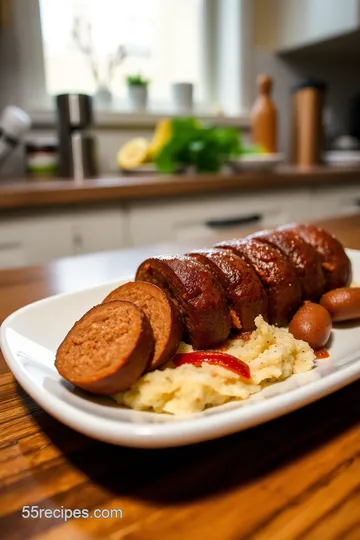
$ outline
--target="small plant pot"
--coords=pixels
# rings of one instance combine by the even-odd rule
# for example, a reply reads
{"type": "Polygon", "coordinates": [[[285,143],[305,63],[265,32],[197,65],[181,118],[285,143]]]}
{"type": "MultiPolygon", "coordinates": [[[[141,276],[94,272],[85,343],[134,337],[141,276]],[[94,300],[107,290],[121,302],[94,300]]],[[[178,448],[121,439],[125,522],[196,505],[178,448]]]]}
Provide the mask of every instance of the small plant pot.
{"type": "Polygon", "coordinates": [[[130,107],[132,111],[145,111],[147,107],[148,95],[148,90],[146,85],[128,85],[128,94],[130,107]]]}
{"type": "Polygon", "coordinates": [[[176,83],[172,85],[172,97],[174,112],[181,115],[191,114],[193,109],[193,83],[176,83]]]}

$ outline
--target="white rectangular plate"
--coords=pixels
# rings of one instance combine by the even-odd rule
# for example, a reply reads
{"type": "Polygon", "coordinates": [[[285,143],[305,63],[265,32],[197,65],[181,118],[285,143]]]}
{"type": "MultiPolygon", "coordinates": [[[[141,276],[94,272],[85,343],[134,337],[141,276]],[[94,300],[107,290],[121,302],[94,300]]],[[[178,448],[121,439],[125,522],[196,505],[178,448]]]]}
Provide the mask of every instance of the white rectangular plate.
{"type": "MultiPolygon", "coordinates": [[[[286,381],[272,385],[245,401],[233,402],[186,417],[175,417],[153,413],[135,411],[119,407],[112,399],[93,397],[76,389],[61,378],[54,367],[55,352],[70,327],[92,306],[101,302],[112,289],[127,280],[106,284],[82,291],[50,297],[20,309],[5,320],[1,328],[1,344],[3,353],[10,369],[21,386],[43,409],[68,426],[93,438],[120,445],[155,448],[185,445],[215,438],[246,429],[287,413],[316,400],[360,378],[360,340],[359,323],[338,325],[334,330],[329,350],[331,358],[319,361],[314,370],[304,374],[294,375],[286,381]]],[[[348,250],[353,266],[354,281],[360,282],[360,251],[348,250]]]]}

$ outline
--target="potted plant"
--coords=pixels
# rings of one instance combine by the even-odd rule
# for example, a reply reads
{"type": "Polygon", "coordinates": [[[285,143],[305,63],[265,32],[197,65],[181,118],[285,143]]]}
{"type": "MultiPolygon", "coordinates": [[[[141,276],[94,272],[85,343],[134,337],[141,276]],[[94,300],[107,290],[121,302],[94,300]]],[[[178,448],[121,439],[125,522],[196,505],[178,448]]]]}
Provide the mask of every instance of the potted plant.
{"type": "Polygon", "coordinates": [[[80,18],[75,18],[73,23],[72,36],[73,41],[77,48],[84,56],[88,61],[97,89],[94,95],[95,101],[99,108],[107,109],[112,107],[112,94],[110,88],[116,69],[123,63],[127,56],[127,53],[124,45],[119,45],[113,53],[107,55],[106,69],[106,73],[100,74],[100,64],[97,58],[96,52],[93,41],[92,27],[90,23],[87,23],[80,18]]]}
{"type": "Polygon", "coordinates": [[[149,81],[145,79],[139,74],[137,75],[129,75],[126,80],[127,81],[130,106],[133,111],[142,111],[146,110],[147,105],[148,93],[148,85],[149,81]]]}

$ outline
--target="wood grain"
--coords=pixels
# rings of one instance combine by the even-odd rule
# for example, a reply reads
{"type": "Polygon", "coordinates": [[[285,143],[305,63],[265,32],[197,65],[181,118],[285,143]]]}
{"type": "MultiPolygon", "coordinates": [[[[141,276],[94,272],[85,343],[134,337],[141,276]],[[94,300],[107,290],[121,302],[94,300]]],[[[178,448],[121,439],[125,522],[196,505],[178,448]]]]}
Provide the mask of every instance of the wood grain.
{"type": "MultiPolygon", "coordinates": [[[[360,381],[320,401],[279,419],[239,434],[209,442],[182,448],[163,450],[140,450],[111,446],[80,435],[50,417],[17,385],[2,359],[0,366],[0,539],[86,539],[95,538],[137,540],[155,538],[160,540],[201,539],[232,540],[239,539],[274,540],[303,539],[318,540],[339,539],[357,540],[360,536],[360,381]],[[21,517],[22,505],[37,505],[42,509],[122,509],[124,518],[102,519],[25,519],[21,517]]],[[[91,255],[59,261],[45,266],[0,272],[0,320],[22,305],[50,294],[84,288],[133,271],[146,256],[163,251],[185,251],[199,245],[195,242],[181,246],[153,246],[120,252],[91,255]]],[[[324,225],[350,247],[360,248],[360,215],[326,221],[324,225]]],[[[222,238],[209,238],[209,245],[222,238]]]]}
{"type": "Polygon", "coordinates": [[[0,209],[12,210],[16,209],[47,206],[92,203],[100,203],[106,201],[151,198],[219,192],[232,192],[265,189],[269,190],[278,188],[291,189],[309,185],[323,186],[346,183],[351,184],[358,184],[360,169],[340,169],[324,167],[315,167],[303,169],[286,166],[266,174],[245,172],[236,174],[168,175],[106,177],[82,181],[63,179],[40,182],[24,181],[4,184],[0,186],[0,209]]]}

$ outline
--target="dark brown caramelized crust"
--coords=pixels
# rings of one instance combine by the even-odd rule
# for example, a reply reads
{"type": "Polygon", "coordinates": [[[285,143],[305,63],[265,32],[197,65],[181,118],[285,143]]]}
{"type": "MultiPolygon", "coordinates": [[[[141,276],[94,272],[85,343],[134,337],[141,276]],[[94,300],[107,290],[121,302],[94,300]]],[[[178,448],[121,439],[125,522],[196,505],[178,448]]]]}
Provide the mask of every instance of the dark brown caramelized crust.
{"type": "Polygon", "coordinates": [[[186,329],[187,337],[194,348],[199,349],[211,348],[225,341],[230,333],[231,323],[224,292],[221,286],[208,269],[192,258],[184,256],[161,256],[148,259],[141,264],[136,273],[136,280],[148,282],[157,285],[173,300],[182,314],[186,329]]]}

